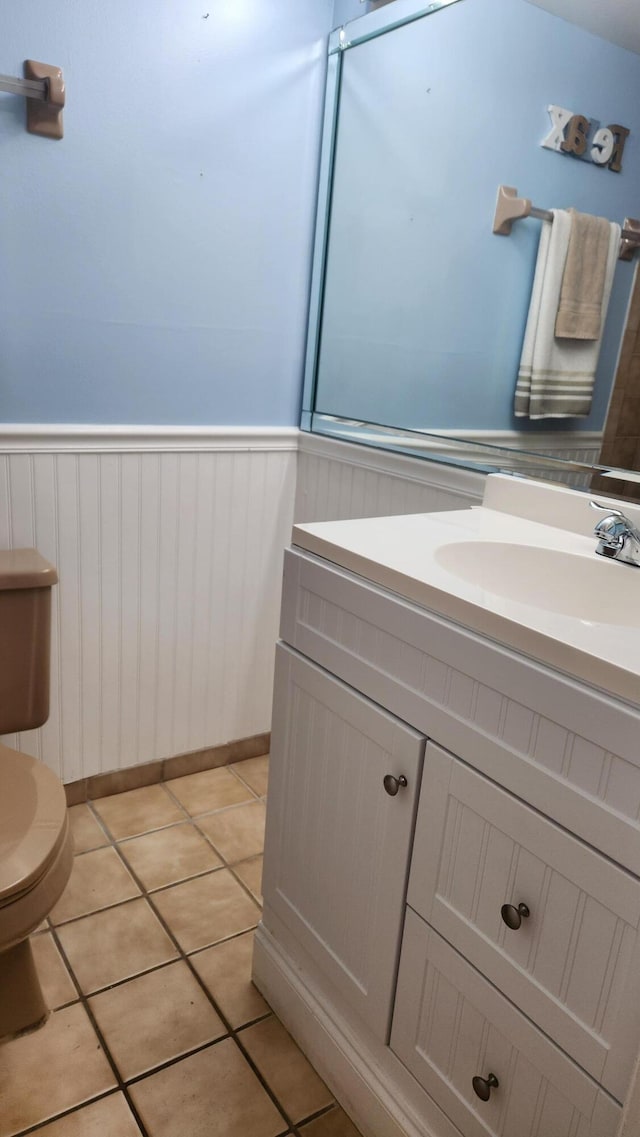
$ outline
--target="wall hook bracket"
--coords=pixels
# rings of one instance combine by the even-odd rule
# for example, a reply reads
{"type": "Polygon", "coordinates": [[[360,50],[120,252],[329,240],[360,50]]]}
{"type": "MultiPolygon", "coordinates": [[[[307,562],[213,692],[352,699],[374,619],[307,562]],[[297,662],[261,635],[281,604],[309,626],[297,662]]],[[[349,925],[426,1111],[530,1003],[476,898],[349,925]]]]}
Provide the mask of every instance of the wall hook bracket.
{"type": "Polygon", "coordinates": [[[510,236],[513,221],[525,218],[531,214],[532,204],[529,199],[518,197],[517,188],[504,185],[499,185],[493,225],[493,234],[510,236]]]}
{"type": "Polygon", "coordinates": [[[620,248],[619,259],[626,261],[632,260],[640,242],[640,220],[625,217],[623,229],[623,235],[620,242],[620,248]],[[637,235],[635,242],[632,238],[633,234],[637,235]]]}
{"type": "Polygon", "coordinates": [[[63,110],[65,103],[65,87],[62,69],[31,60],[26,60],[24,64],[24,79],[44,82],[46,92],[44,100],[37,100],[27,95],[27,132],[58,140],[63,138],[63,110]]]}
{"type": "Polygon", "coordinates": [[[6,75],[0,75],[0,91],[25,96],[27,109],[27,120],[26,127],[29,132],[54,139],[61,139],[63,135],[62,111],[65,103],[65,86],[61,68],[27,59],[24,64],[24,79],[6,75]]]}

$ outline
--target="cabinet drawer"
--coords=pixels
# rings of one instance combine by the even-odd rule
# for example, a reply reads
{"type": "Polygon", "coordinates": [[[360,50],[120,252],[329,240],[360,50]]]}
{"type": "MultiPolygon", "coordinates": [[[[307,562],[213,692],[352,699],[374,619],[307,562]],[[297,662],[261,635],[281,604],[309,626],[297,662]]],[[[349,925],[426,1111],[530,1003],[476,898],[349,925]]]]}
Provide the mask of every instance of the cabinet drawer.
{"type": "Polygon", "coordinates": [[[263,886],[265,909],[275,913],[344,998],[380,1040],[387,1042],[406,893],[407,873],[425,742],[423,737],[289,649],[278,644],[277,654],[263,886]],[[387,774],[407,780],[393,797],[386,792],[382,782],[387,774]]]}
{"type": "Polygon", "coordinates": [[[409,908],[406,919],[391,1039],[392,1050],[466,1137],[569,1137],[614,1137],[622,1111],[618,1105],[468,964],[455,950],[409,908]],[[476,1075],[486,1079],[493,1073],[499,1083],[485,1103],[475,1093],[471,1081],[476,1075]]]}
{"type": "Polygon", "coordinates": [[[411,868],[408,903],[619,1100],[623,1100],[640,1040],[640,882],[436,745],[428,743],[411,868]],[[512,906],[506,917],[521,926],[512,930],[500,914],[504,904],[512,906]],[[519,916],[517,908],[523,903],[530,915],[519,916]]]}

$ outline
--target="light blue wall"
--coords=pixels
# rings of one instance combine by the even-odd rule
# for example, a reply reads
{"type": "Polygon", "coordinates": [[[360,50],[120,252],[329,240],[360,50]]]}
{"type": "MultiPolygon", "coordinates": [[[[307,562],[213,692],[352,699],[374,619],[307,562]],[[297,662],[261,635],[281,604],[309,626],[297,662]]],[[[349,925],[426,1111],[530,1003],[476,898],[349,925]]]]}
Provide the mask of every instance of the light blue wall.
{"type": "Polygon", "coordinates": [[[19,74],[28,56],[63,67],[68,91],[64,141],[55,143],[24,132],[24,100],[0,93],[0,421],[234,424],[293,424],[298,418],[326,38],[333,12],[330,0],[40,0],[2,0],[0,72],[19,74]]]}
{"type": "MultiPolygon", "coordinates": [[[[640,57],[521,0],[465,0],[345,52],[333,195],[317,408],[321,412],[395,426],[449,429],[522,429],[523,422],[512,417],[513,396],[540,229],[538,220],[517,223],[509,239],[491,234],[497,184],[511,184],[541,207],[574,207],[620,221],[640,212],[640,57]],[[621,175],[544,149],[539,144],[550,128],[546,107],[552,102],[608,123],[621,123],[631,128],[621,175]]],[[[618,264],[591,415],[587,419],[538,424],[537,429],[602,427],[635,264],[618,264]]]]}

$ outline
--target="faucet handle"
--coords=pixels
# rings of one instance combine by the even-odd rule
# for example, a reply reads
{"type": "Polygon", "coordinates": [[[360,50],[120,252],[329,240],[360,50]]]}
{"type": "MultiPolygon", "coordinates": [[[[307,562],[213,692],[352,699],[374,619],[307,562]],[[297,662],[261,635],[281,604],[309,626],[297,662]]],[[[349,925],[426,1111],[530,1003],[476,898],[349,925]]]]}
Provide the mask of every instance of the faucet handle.
{"type": "Polygon", "coordinates": [[[601,510],[607,513],[611,516],[614,516],[622,519],[626,521],[627,520],[624,514],[620,510],[613,508],[609,505],[600,503],[592,499],[589,504],[592,509],[601,510]]]}

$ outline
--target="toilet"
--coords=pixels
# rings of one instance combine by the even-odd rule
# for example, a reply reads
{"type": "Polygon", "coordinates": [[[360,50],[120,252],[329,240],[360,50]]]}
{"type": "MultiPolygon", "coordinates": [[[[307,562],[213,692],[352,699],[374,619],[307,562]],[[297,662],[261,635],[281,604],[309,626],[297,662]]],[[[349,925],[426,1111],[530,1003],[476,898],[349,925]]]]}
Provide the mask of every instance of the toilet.
{"type": "MultiPolygon", "coordinates": [[[[73,853],[64,788],[54,773],[38,760],[0,744],[0,1040],[44,1023],[49,1013],[36,971],[29,936],[47,916],[63,892],[71,872],[73,853]]],[[[51,589],[58,579],[56,571],[34,548],[0,552],[0,735],[36,728],[46,721],[49,711],[49,684],[51,589]]]]}

